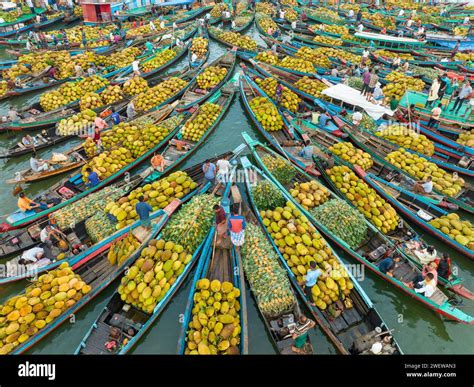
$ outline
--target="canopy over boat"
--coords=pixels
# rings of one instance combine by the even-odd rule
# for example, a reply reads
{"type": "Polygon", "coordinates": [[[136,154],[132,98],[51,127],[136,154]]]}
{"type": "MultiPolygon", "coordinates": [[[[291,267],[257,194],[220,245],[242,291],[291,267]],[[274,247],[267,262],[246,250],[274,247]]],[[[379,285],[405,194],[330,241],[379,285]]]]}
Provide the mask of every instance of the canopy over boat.
{"type": "Polygon", "coordinates": [[[393,111],[380,105],[378,105],[371,103],[364,98],[359,91],[346,85],[342,84],[337,84],[333,86],[325,89],[321,92],[330,97],[352,105],[357,106],[361,108],[370,116],[375,120],[377,120],[385,114],[389,115],[393,115],[393,111]]]}
{"type": "Polygon", "coordinates": [[[424,45],[425,43],[424,41],[420,41],[416,39],[410,38],[401,37],[393,36],[385,34],[380,34],[368,32],[358,32],[353,35],[359,38],[370,40],[383,41],[387,42],[387,41],[396,43],[407,44],[420,45],[424,45]]]}

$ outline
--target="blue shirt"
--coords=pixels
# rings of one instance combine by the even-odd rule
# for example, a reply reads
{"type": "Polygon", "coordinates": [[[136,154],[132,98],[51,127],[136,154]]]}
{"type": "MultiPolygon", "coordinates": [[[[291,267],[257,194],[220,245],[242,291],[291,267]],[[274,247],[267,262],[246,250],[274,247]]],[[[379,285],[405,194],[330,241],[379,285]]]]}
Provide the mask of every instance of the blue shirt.
{"type": "Polygon", "coordinates": [[[385,274],[393,267],[394,263],[393,259],[389,257],[381,261],[378,266],[379,266],[380,271],[385,274]]]}
{"type": "Polygon", "coordinates": [[[306,287],[311,287],[315,285],[319,277],[322,273],[320,269],[313,270],[311,269],[307,271],[306,276],[306,287]]]}
{"type": "Polygon", "coordinates": [[[100,180],[98,174],[95,172],[91,172],[88,176],[88,183],[87,185],[91,187],[97,186],[100,182],[100,180]]]}
{"type": "Polygon", "coordinates": [[[120,119],[120,115],[116,112],[115,112],[111,114],[111,118],[112,118],[114,124],[116,125],[120,123],[121,122],[120,119]]]}
{"type": "Polygon", "coordinates": [[[149,219],[149,215],[153,210],[153,209],[148,203],[144,202],[140,202],[138,203],[137,203],[135,208],[140,220],[145,220],[149,219]]]}
{"type": "Polygon", "coordinates": [[[327,122],[329,118],[330,117],[326,114],[325,113],[321,114],[319,118],[319,122],[322,127],[326,126],[327,122]]]}
{"type": "Polygon", "coordinates": [[[215,178],[216,168],[215,164],[211,163],[210,163],[208,168],[206,172],[205,169],[206,165],[203,165],[203,173],[205,170],[205,178],[209,180],[213,180],[215,178]]]}

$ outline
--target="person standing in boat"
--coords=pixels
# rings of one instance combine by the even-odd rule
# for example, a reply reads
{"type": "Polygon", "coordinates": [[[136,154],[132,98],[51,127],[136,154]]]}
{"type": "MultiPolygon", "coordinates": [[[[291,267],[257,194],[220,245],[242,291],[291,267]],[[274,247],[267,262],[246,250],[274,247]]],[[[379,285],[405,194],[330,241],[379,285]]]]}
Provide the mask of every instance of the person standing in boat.
{"type": "Polygon", "coordinates": [[[238,206],[234,206],[233,213],[228,220],[228,228],[232,244],[239,250],[242,245],[244,244],[245,240],[245,235],[246,223],[245,218],[241,215],[239,215],[238,206]]]}
{"type": "Polygon", "coordinates": [[[459,51],[461,41],[458,39],[456,42],[456,43],[451,53],[451,57],[453,60],[455,56],[459,51]]]}
{"type": "Polygon", "coordinates": [[[362,12],[360,8],[357,13],[356,18],[357,23],[360,23],[362,19],[362,12]]]}
{"type": "Polygon", "coordinates": [[[84,29],[82,27],[81,30],[81,36],[82,44],[86,49],[87,47],[87,42],[86,33],[84,29]]]}
{"type": "Polygon", "coordinates": [[[127,116],[128,120],[129,120],[133,119],[136,115],[136,113],[134,105],[133,100],[127,105],[126,112],[127,116]]]}
{"type": "Polygon", "coordinates": [[[211,188],[214,184],[214,183],[216,175],[216,165],[209,160],[206,160],[202,168],[207,183],[208,181],[211,185],[211,188]]]}
{"type": "Polygon", "coordinates": [[[226,213],[224,209],[221,205],[216,204],[213,208],[215,213],[216,231],[219,238],[223,237],[227,230],[227,217],[226,213]]]}
{"type": "Polygon", "coordinates": [[[371,69],[367,68],[366,69],[362,75],[363,86],[361,90],[361,96],[366,96],[367,93],[369,88],[370,77],[371,75],[370,70],[371,69]]]}
{"type": "Polygon", "coordinates": [[[425,109],[432,105],[439,99],[439,95],[438,93],[441,85],[439,79],[441,78],[437,77],[433,81],[428,93],[428,97],[425,105],[425,109]]]}
{"type": "Polygon", "coordinates": [[[315,305],[313,301],[311,289],[316,284],[319,277],[323,274],[322,272],[318,267],[316,261],[310,261],[310,267],[308,271],[306,272],[305,279],[301,284],[306,295],[312,306],[316,306],[315,305]]]}
{"type": "Polygon", "coordinates": [[[153,209],[151,205],[146,202],[144,196],[141,196],[137,199],[140,201],[136,204],[135,209],[141,222],[141,224],[145,229],[150,230],[151,228],[150,213],[152,213],[153,209]]]}
{"type": "Polygon", "coordinates": [[[428,128],[433,128],[439,124],[440,117],[442,112],[442,105],[440,102],[437,106],[431,110],[430,118],[427,125],[428,128]]]}
{"type": "Polygon", "coordinates": [[[276,87],[275,94],[275,102],[276,102],[278,106],[280,103],[283,91],[283,87],[281,83],[279,82],[278,82],[276,87]]]}
{"type": "Polygon", "coordinates": [[[366,95],[366,98],[369,102],[373,96],[374,91],[377,84],[379,80],[379,76],[376,73],[375,68],[372,68],[370,75],[369,82],[366,95]]]}
{"type": "Polygon", "coordinates": [[[456,114],[458,113],[461,108],[463,104],[469,100],[473,91],[473,90],[468,79],[466,79],[466,80],[461,88],[453,106],[453,107],[450,111],[455,113],[456,114]]]}
{"type": "Polygon", "coordinates": [[[452,277],[452,263],[450,258],[448,254],[447,253],[443,253],[441,258],[439,258],[434,261],[437,265],[437,271],[438,277],[444,278],[450,280],[452,277]]]}
{"type": "Polygon", "coordinates": [[[309,336],[308,332],[315,326],[315,322],[307,318],[305,315],[301,314],[296,324],[296,328],[292,335],[293,340],[294,338],[294,343],[292,346],[292,351],[297,354],[304,354],[308,352],[305,349],[306,344],[308,341],[309,336]]]}

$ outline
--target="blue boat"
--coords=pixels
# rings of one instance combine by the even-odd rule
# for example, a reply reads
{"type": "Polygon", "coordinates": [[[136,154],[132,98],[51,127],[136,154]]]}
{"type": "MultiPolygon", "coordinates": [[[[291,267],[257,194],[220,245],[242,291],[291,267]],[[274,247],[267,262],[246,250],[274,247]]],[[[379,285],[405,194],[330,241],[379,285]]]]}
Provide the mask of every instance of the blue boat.
{"type": "Polygon", "coordinates": [[[191,68],[200,68],[205,64],[208,59],[210,54],[209,41],[209,36],[207,32],[207,29],[200,27],[199,27],[197,31],[196,37],[198,37],[206,39],[208,43],[206,51],[203,57],[198,57],[198,59],[197,60],[193,62],[192,59],[193,51],[192,53],[193,42],[191,39],[191,45],[188,54],[188,60],[191,68]]]}

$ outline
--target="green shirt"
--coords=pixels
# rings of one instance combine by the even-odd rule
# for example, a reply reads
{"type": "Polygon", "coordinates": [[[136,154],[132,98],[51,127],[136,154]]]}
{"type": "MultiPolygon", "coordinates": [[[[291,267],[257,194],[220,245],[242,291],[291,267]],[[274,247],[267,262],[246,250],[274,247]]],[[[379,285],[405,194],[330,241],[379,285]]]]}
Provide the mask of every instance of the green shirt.
{"type": "Polygon", "coordinates": [[[394,111],[395,110],[397,109],[399,103],[394,97],[392,100],[391,98],[390,105],[390,109],[394,111]]]}
{"type": "Polygon", "coordinates": [[[295,347],[299,349],[303,347],[305,344],[307,340],[308,334],[308,332],[306,332],[302,334],[295,338],[295,342],[294,343],[295,347]]]}

